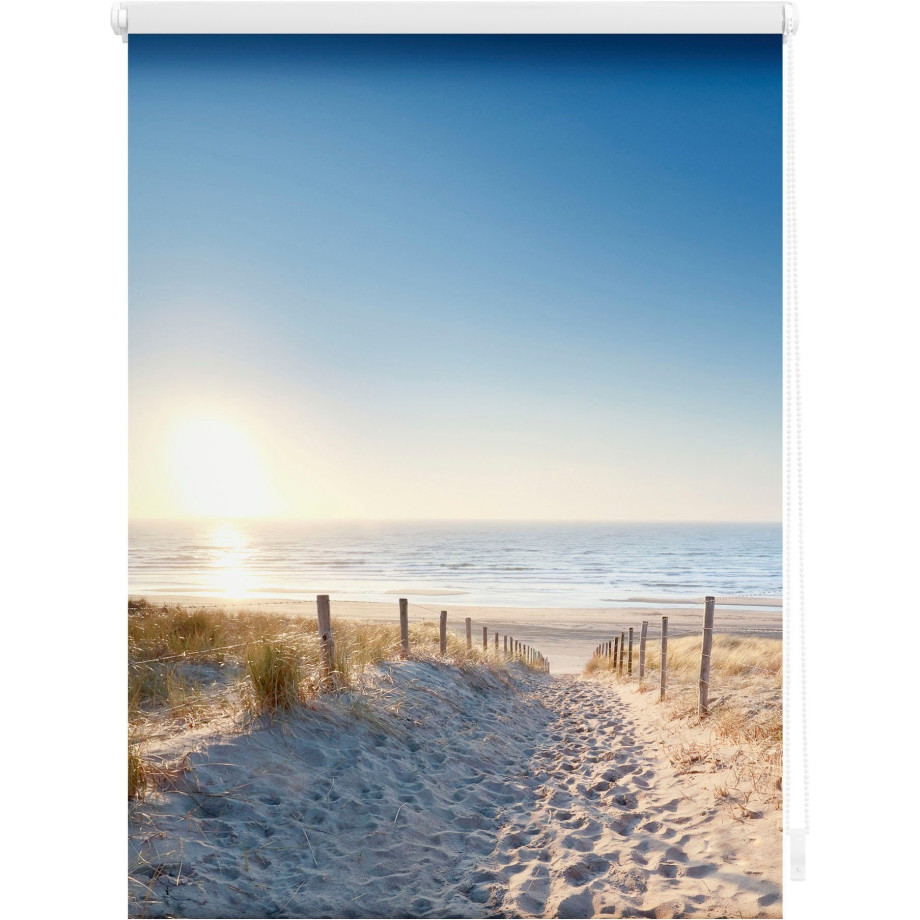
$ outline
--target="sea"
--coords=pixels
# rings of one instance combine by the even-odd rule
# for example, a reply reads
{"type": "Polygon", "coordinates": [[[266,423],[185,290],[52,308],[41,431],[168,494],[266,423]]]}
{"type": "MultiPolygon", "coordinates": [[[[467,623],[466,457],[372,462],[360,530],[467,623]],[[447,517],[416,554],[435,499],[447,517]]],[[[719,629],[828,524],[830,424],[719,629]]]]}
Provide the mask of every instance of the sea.
{"type": "Polygon", "coordinates": [[[195,599],[301,600],[323,593],[342,600],[384,601],[400,595],[459,604],[543,607],[604,607],[679,604],[707,595],[750,599],[780,597],[782,586],[782,529],[780,524],[456,522],[351,522],[133,521],[129,529],[129,593],[150,598],[179,595],[195,599]]]}

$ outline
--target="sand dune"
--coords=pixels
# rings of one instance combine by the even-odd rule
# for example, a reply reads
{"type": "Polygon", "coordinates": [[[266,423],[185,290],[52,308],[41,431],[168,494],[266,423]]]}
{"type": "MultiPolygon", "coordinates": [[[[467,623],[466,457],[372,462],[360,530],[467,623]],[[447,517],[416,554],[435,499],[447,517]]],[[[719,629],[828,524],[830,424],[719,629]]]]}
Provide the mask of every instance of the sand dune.
{"type": "Polygon", "coordinates": [[[173,733],[148,743],[147,757],[168,762],[191,750],[186,771],[168,788],[131,807],[131,915],[197,917],[511,917],[672,916],[743,917],[780,916],[780,838],[777,818],[769,815],[738,822],[713,797],[714,774],[677,772],[662,746],[662,724],[645,697],[603,681],[529,673],[513,664],[510,672],[475,669],[466,674],[444,663],[392,662],[371,671],[364,692],[325,698],[300,714],[247,725],[234,716],[197,732],[173,733]]]}

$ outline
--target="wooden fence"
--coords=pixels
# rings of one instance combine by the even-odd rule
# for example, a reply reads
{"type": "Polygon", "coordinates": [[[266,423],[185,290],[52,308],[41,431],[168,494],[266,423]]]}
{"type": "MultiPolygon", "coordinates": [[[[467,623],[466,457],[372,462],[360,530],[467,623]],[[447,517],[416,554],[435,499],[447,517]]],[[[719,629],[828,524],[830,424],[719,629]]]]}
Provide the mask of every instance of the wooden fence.
{"type": "MultiPolygon", "coordinates": [[[[493,630],[493,655],[508,661],[517,661],[537,670],[549,672],[551,662],[537,649],[516,639],[506,633],[500,646],[500,632],[493,630]]],[[[328,595],[317,595],[317,621],[322,655],[323,681],[332,681],[334,669],[334,642],[331,618],[330,599],[328,595]]],[[[409,602],[407,598],[398,598],[398,619],[400,631],[399,657],[405,660],[411,657],[409,629],[409,602]]],[[[447,650],[448,612],[442,609],[439,615],[439,654],[445,657],[447,650]]],[[[466,616],[464,624],[467,653],[472,653],[472,618],[466,616]]],[[[482,626],[482,649],[485,654],[490,653],[489,626],[482,626]]]]}
{"type": "MultiPolygon", "coordinates": [[[[646,655],[649,638],[649,620],[642,620],[639,626],[637,650],[634,626],[622,627],[618,634],[596,645],[595,655],[609,660],[612,670],[620,677],[632,678],[637,651],[636,668],[640,685],[646,678],[646,655]]],[[[549,672],[550,662],[540,651],[509,634],[502,635],[493,628],[490,639],[489,626],[482,625],[482,650],[484,654],[511,661],[518,661],[538,670],[549,672]]],[[[705,600],[699,675],[699,714],[702,718],[710,713],[709,697],[712,650],[715,615],[715,597],[707,596],[705,600]]],[[[318,595],[317,600],[317,621],[320,644],[323,682],[330,682],[333,677],[335,655],[329,595],[318,595]]],[[[407,598],[398,598],[398,619],[400,631],[399,658],[408,660],[411,655],[409,628],[409,602],[407,598]]],[[[660,633],[660,700],[666,700],[668,679],[668,617],[662,615],[660,633]]],[[[439,615],[438,651],[442,657],[447,654],[448,611],[442,610],[439,615]]],[[[472,617],[465,617],[464,626],[467,654],[472,653],[472,617]]]]}
{"type": "MultiPolygon", "coordinates": [[[[700,718],[710,713],[709,699],[712,647],[715,613],[715,597],[709,596],[705,597],[699,676],[699,702],[698,711],[700,718]]],[[[634,643],[634,627],[630,626],[611,639],[601,642],[595,649],[594,656],[609,659],[612,670],[622,678],[625,670],[627,678],[633,674],[634,643]]],[[[662,616],[660,634],[660,699],[665,701],[667,693],[668,663],[668,616],[662,616]]],[[[646,676],[646,651],[648,640],[649,621],[642,620],[639,631],[638,656],[638,678],[641,684],[646,676]]]]}

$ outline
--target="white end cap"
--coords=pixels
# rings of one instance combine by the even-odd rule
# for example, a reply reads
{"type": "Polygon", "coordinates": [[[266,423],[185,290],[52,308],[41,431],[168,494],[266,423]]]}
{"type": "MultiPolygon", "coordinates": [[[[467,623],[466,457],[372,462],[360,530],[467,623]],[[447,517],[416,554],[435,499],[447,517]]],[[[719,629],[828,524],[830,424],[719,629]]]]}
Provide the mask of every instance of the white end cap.
{"type": "Polygon", "coordinates": [[[805,849],[806,833],[804,829],[791,829],[789,832],[789,849],[790,879],[794,881],[805,880],[806,875],[805,870],[805,849]]]}
{"type": "Polygon", "coordinates": [[[124,43],[128,42],[128,14],[126,9],[124,3],[114,3],[111,8],[110,15],[111,26],[115,34],[121,36],[124,43]]]}

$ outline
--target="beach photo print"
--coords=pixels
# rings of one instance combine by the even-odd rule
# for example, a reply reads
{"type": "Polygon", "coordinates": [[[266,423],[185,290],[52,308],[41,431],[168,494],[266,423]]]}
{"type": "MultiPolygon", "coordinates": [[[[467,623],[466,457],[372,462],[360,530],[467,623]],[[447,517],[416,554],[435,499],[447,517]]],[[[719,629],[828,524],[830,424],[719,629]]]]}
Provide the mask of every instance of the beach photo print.
{"type": "Polygon", "coordinates": [[[128,916],[158,918],[770,918],[782,916],[783,750],[783,40],[781,34],[131,34],[129,49],[129,273],[128,916]]]}

